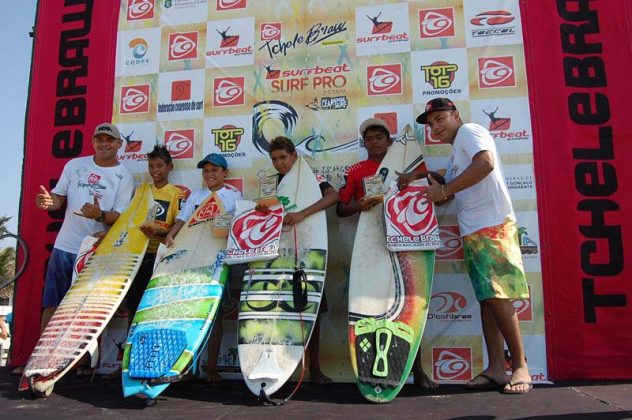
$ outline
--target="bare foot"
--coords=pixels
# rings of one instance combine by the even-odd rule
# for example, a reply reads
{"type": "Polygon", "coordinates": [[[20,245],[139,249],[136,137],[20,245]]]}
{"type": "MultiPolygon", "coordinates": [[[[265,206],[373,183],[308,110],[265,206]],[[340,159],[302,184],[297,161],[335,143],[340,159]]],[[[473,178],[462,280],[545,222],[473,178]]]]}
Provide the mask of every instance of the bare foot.
{"type": "Polygon", "coordinates": [[[216,371],[208,371],[206,379],[207,383],[211,384],[215,384],[220,383],[223,379],[223,377],[216,371]]]}
{"type": "Polygon", "coordinates": [[[310,381],[317,384],[322,385],[330,384],[333,380],[324,374],[320,370],[316,370],[314,371],[310,371],[310,381]]]}
{"type": "Polygon", "coordinates": [[[423,370],[416,371],[415,369],[414,374],[414,385],[420,387],[424,389],[435,389],[439,387],[439,386],[436,382],[429,378],[423,370]]]}

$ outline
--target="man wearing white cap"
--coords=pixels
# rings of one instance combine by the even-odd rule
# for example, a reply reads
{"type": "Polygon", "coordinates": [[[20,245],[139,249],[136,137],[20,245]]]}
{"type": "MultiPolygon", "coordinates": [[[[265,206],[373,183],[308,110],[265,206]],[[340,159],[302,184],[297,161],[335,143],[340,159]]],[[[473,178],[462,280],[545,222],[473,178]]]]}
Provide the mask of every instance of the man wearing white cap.
{"type": "Polygon", "coordinates": [[[76,158],[67,162],[55,187],[50,192],[40,184],[40,193],[36,195],[35,200],[38,208],[49,211],[57,210],[67,204],[63,224],[57,236],[47,269],[45,286],[42,299],[43,314],[41,326],[42,332],[71,285],[73,265],[82,240],[87,236],[103,230],[116,221],[122,211],[129,205],[134,189],[134,177],[117,159],[117,153],[123,142],[117,127],[109,123],[101,123],[95,129],[92,142],[95,151],[95,155],[76,158]]]}

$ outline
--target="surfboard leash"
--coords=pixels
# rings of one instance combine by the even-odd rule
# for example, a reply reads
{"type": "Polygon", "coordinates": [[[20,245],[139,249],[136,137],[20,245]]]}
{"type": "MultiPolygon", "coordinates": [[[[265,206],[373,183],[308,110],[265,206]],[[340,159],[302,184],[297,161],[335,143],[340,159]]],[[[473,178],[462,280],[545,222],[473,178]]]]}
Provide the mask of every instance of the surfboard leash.
{"type": "Polygon", "coordinates": [[[296,225],[292,226],[294,242],[294,254],[295,270],[293,274],[293,292],[295,309],[298,309],[301,334],[301,342],[303,350],[303,356],[301,360],[302,369],[297,384],[288,397],[278,402],[271,399],[261,387],[258,398],[261,402],[276,406],[280,406],[285,404],[290,400],[300,387],[304,378],[305,372],[305,360],[307,349],[304,333],[304,325],[302,316],[302,312],[307,302],[307,276],[304,270],[300,268],[298,252],[298,242],[296,230],[296,225]],[[297,303],[297,290],[303,293],[298,293],[300,296],[300,307],[297,303]]]}

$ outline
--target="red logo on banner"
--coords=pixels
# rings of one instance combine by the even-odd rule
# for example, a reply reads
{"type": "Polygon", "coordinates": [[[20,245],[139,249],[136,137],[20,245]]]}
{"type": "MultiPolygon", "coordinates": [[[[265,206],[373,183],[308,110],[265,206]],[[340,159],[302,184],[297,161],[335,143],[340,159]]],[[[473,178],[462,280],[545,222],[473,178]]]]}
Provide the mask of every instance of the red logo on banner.
{"type": "Polygon", "coordinates": [[[223,31],[217,30],[222,39],[220,43],[220,48],[228,48],[235,47],[238,45],[240,36],[238,35],[229,35],[227,31],[231,28],[229,26],[227,29],[223,31]]]}
{"type": "Polygon", "coordinates": [[[181,130],[177,130],[165,131],[165,140],[164,142],[165,146],[169,151],[173,159],[179,159],[192,158],[194,153],[194,145],[195,131],[192,129],[185,129],[181,130]]]}
{"type": "Polygon", "coordinates": [[[367,92],[368,96],[386,95],[402,94],[403,90],[401,64],[384,64],[386,65],[367,66],[367,92]]]}
{"type": "Polygon", "coordinates": [[[420,38],[451,37],[455,35],[454,16],[454,9],[450,7],[449,8],[429,9],[419,10],[420,32],[420,38]]]}
{"type": "Polygon", "coordinates": [[[150,19],[154,18],[155,0],[128,0],[127,13],[127,21],[137,20],[150,19]]]}
{"type": "Polygon", "coordinates": [[[390,33],[392,29],[393,23],[392,21],[386,21],[380,22],[378,19],[381,14],[381,12],[375,17],[366,16],[371,20],[373,24],[372,30],[372,34],[381,34],[390,33]]]}
{"type": "Polygon", "coordinates": [[[265,41],[280,40],[282,33],[282,22],[265,22],[260,24],[260,37],[261,41],[265,41]]]}
{"type": "Polygon", "coordinates": [[[149,112],[150,84],[145,85],[127,86],[121,88],[120,112],[121,114],[140,113],[144,113],[149,112]]]}
{"type": "Polygon", "coordinates": [[[231,233],[237,244],[242,249],[253,249],[264,246],[270,242],[279,238],[282,226],[283,218],[283,206],[277,206],[271,208],[268,213],[264,213],[253,210],[245,213],[235,218],[233,222],[231,233]]]}
{"type": "Polygon", "coordinates": [[[440,225],[439,232],[440,240],[443,242],[444,246],[436,250],[436,256],[438,260],[463,260],[464,256],[462,239],[460,233],[459,227],[454,225],[440,225]]]}
{"type": "Polygon", "coordinates": [[[127,153],[136,153],[141,151],[142,145],[142,140],[132,140],[131,138],[133,134],[133,130],[128,136],[125,136],[122,132],[121,135],[124,139],[125,143],[125,148],[124,152],[127,153]]]}
{"type": "Polygon", "coordinates": [[[277,69],[273,69],[272,67],[273,63],[269,64],[271,65],[263,65],[266,69],[266,79],[269,80],[273,79],[277,79],[280,77],[281,71],[277,69]]]}
{"type": "Polygon", "coordinates": [[[434,219],[434,215],[433,208],[425,194],[426,187],[415,185],[406,188],[389,197],[385,203],[387,213],[392,224],[402,235],[411,236],[427,235],[433,231],[436,227],[436,223],[433,223],[434,219]]]}
{"type": "Polygon", "coordinates": [[[244,192],[244,182],[243,178],[231,178],[229,179],[225,179],[225,185],[230,189],[234,189],[242,193],[244,192]]]}
{"type": "Polygon", "coordinates": [[[171,101],[182,101],[191,99],[191,80],[178,80],[172,82],[171,91],[171,101]]]}
{"type": "Polygon", "coordinates": [[[247,7],[247,1],[245,0],[217,0],[216,5],[216,10],[219,11],[237,9],[242,9],[247,7]]]}
{"type": "Polygon", "coordinates": [[[468,303],[466,298],[459,293],[455,292],[440,292],[432,295],[431,300],[433,302],[439,302],[436,311],[444,313],[456,313],[461,311],[466,308],[468,303]]]}
{"type": "Polygon", "coordinates": [[[189,226],[191,226],[204,222],[208,221],[214,218],[220,211],[220,207],[218,204],[215,196],[213,196],[202,205],[196,209],[190,222],[189,221],[189,226]]]}
{"type": "MultiPolygon", "coordinates": [[[[533,321],[533,314],[531,297],[528,297],[530,298],[512,300],[512,303],[516,312],[519,321],[533,321]]],[[[531,288],[529,286],[529,295],[531,296],[531,292],[531,288]]]]}
{"type": "Polygon", "coordinates": [[[483,113],[489,117],[490,121],[488,128],[490,132],[492,131],[509,130],[511,126],[511,118],[507,117],[496,117],[495,115],[498,110],[497,107],[495,111],[489,112],[482,110],[483,113]]]}
{"type": "Polygon", "coordinates": [[[179,33],[173,33],[169,34],[169,47],[168,60],[172,61],[176,60],[191,59],[197,58],[198,31],[193,32],[179,33]]]}
{"type": "Polygon", "coordinates": [[[382,120],[387,123],[389,131],[392,135],[397,133],[398,122],[397,113],[395,112],[387,112],[385,113],[374,113],[374,117],[382,120]]]}
{"type": "Polygon", "coordinates": [[[513,56],[504,56],[502,57],[487,57],[478,59],[478,79],[480,88],[516,87],[516,83],[513,56]]]}
{"type": "Polygon", "coordinates": [[[425,133],[424,139],[425,145],[432,146],[440,145],[444,144],[443,142],[433,137],[432,134],[430,126],[426,124],[425,126],[424,124],[424,135],[425,133]]]}
{"type": "Polygon", "coordinates": [[[434,378],[439,380],[462,381],[467,381],[472,379],[472,361],[471,348],[460,347],[439,347],[433,349],[433,368],[434,378]]]}
{"type": "Polygon", "coordinates": [[[244,81],[244,77],[225,77],[221,78],[215,78],[213,82],[214,95],[213,96],[213,105],[217,107],[224,106],[236,106],[245,104],[244,81]]]}
{"type": "Polygon", "coordinates": [[[501,25],[506,24],[511,22],[515,19],[513,15],[509,12],[504,10],[497,10],[493,11],[489,11],[480,13],[470,20],[471,25],[481,26],[490,25],[488,26],[501,25]]]}

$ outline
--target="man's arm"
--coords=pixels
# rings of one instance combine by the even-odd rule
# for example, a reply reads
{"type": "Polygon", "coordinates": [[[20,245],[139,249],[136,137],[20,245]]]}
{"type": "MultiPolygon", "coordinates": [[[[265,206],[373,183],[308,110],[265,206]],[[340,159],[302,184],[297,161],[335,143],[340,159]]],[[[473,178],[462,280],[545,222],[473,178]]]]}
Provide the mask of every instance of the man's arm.
{"type": "Polygon", "coordinates": [[[452,195],[476,184],[483,180],[487,175],[493,171],[495,163],[492,152],[488,150],[483,150],[475,154],[470,165],[458,176],[445,185],[441,185],[438,181],[430,176],[429,179],[430,184],[427,188],[427,197],[434,202],[439,202],[443,201],[452,195]]]}

